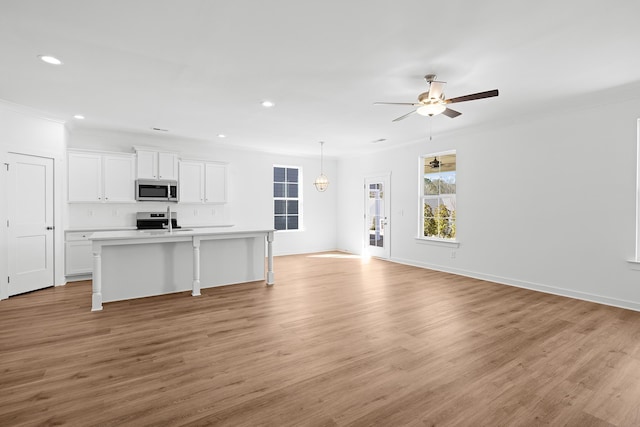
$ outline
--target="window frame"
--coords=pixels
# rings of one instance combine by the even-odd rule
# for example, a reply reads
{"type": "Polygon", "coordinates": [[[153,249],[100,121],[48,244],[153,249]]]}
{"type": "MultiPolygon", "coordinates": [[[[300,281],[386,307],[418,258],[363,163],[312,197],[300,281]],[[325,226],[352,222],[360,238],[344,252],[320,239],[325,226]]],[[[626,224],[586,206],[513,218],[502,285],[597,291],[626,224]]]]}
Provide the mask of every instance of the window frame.
{"type": "MultiPolygon", "coordinates": [[[[424,205],[426,198],[424,191],[424,170],[425,160],[430,158],[454,154],[456,157],[456,192],[454,193],[456,198],[456,208],[457,206],[457,194],[458,176],[457,172],[458,168],[458,154],[456,149],[424,154],[419,156],[418,161],[418,214],[417,235],[416,240],[420,243],[432,243],[437,245],[454,246],[459,246],[457,227],[457,207],[456,210],[456,233],[454,238],[447,238],[428,236],[424,236],[424,205]]],[[[440,196],[441,192],[437,195],[440,196]]]]}
{"type": "Polygon", "coordinates": [[[280,232],[296,232],[303,231],[303,172],[301,166],[291,165],[273,164],[271,170],[272,210],[273,226],[275,231],[280,232]],[[297,187],[298,185],[298,197],[275,197],[274,184],[283,182],[275,180],[275,168],[296,169],[298,172],[297,187]],[[298,201],[298,211],[297,215],[298,219],[298,227],[295,229],[275,229],[275,220],[276,216],[284,216],[286,219],[289,215],[286,213],[283,215],[276,215],[275,210],[275,204],[276,200],[284,200],[286,205],[288,201],[298,201]]]}

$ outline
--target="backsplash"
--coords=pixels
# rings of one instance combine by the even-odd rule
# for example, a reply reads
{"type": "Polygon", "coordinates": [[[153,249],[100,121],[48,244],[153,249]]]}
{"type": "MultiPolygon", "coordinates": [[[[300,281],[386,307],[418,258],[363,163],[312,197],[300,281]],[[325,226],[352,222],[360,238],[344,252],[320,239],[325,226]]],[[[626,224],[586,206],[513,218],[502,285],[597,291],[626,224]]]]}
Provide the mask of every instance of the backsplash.
{"type": "Polygon", "coordinates": [[[73,203],[68,204],[67,229],[71,229],[115,227],[136,227],[136,212],[145,212],[166,211],[168,205],[172,211],[178,213],[178,225],[183,226],[212,226],[233,224],[231,217],[229,205],[206,205],[146,202],[111,204],[73,203]]]}

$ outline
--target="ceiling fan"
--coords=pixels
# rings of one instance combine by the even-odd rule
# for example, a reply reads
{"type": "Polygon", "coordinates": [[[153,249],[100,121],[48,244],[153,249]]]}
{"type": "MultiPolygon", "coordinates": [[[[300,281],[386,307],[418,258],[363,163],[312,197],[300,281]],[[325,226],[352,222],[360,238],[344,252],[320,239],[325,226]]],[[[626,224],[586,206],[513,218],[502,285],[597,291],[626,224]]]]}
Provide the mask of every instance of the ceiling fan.
{"type": "Polygon", "coordinates": [[[438,156],[434,156],[433,160],[432,160],[426,164],[432,169],[436,169],[442,167],[452,166],[455,163],[445,163],[441,161],[436,157],[438,156]]]}
{"type": "Polygon", "coordinates": [[[425,116],[433,116],[441,113],[448,117],[454,118],[462,114],[447,107],[448,104],[480,99],[498,96],[498,89],[447,99],[444,97],[443,89],[446,82],[436,81],[436,74],[427,74],[424,78],[429,84],[429,91],[422,93],[418,96],[418,102],[408,103],[382,102],[375,102],[374,105],[410,105],[416,107],[416,110],[410,112],[393,120],[395,122],[403,119],[415,113],[425,116]]]}

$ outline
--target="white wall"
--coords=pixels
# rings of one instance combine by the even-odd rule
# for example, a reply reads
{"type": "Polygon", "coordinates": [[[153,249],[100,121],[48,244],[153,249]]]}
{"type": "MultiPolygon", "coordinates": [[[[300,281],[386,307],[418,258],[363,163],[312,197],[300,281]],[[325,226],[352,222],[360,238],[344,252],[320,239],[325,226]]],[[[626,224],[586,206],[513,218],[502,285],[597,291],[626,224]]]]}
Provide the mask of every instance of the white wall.
{"type": "MultiPolygon", "coordinates": [[[[8,161],[8,153],[12,152],[51,158],[54,158],[54,191],[56,195],[62,194],[65,184],[66,176],[65,159],[66,131],[63,123],[58,122],[39,117],[38,113],[8,103],[0,102],[0,162],[3,166],[0,170],[0,194],[4,195],[0,204],[0,224],[5,224],[7,220],[7,175],[4,163],[8,161]]],[[[55,226],[54,237],[55,255],[54,264],[55,284],[60,285],[65,283],[63,263],[63,223],[65,204],[61,203],[63,198],[55,196],[54,201],[54,210],[55,226]]],[[[6,227],[0,227],[0,299],[8,298],[8,287],[6,281],[8,274],[8,264],[7,231],[6,227]]]]}
{"type": "MultiPolygon", "coordinates": [[[[640,99],[608,104],[600,101],[598,106],[543,116],[524,118],[516,122],[501,121],[483,128],[434,137],[433,141],[399,147],[361,157],[340,160],[338,166],[339,187],[338,205],[342,214],[338,227],[338,248],[357,253],[362,252],[362,182],[365,175],[387,171],[391,172],[392,223],[391,260],[589,300],[640,310],[640,271],[632,270],[627,260],[634,258],[635,238],[636,124],[640,109],[640,99]],[[446,246],[417,243],[419,215],[418,192],[418,156],[450,149],[457,149],[457,234],[460,245],[457,249],[446,246]]],[[[434,120],[450,120],[444,116],[434,120]]]]}
{"type": "MultiPolygon", "coordinates": [[[[99,150],[119,152],[133,152],[133,146],[153,146],[179,152],[181,157],[187,159],[200,159],[227,162],[229,175],[228,204],[222,205],[172,204],[172,210],[178,212],[179,225],[214,225],[230,223],[241,226],[273,228],[272,169],[274,163],[301,167],[303,172],[303,200],[304,230],[296,232],[277,232],[274,243],[274,253],[278,255],[332,250],[336,248],[336,199],[335,183],[324,193],[318,193],[312,184],[320,169],[320,157],[298,157],[243,150],[199,141],[187,141],[164,136],[157,137],[130,133],[87,130],[76,130],[70,133],[69,148],[99,150]]],[[[166,203],[141,202],[126,204],[69,204],[67,228],[118,226],[135,226],[135,211],[166,210],[166,203]]],[[[330,178],[336,175],[336,160],[325,159],[325,172],[330,178]]]]}

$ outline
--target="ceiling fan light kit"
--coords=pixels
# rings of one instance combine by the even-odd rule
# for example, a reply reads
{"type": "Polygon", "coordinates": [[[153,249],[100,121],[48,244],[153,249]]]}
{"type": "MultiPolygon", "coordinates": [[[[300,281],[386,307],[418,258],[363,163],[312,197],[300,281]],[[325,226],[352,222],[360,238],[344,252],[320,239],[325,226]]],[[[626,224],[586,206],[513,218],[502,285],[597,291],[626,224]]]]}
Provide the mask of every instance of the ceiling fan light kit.
{"type": "Polygon", "coordinates": [[[498,89],[458,97],[449,99],[446,99],[443,90],[446,82],[436,81],[436,74],[426,74],[425,79],[429,84],[429,91],[422,93],[418,96],[418,102],[407,103],[383,102],[375,102],[374,105],[408,105],[418,107],[414,110],[393,120],[395,122],[403,119],[415,113],[424,116],[432,116],[442,114],[448,117],[453,118],[458,117],[461,113],[446,106],[449,104],[498,96],[498,89]]]}
{"type": "Polygon", "coordinates": [[[438,103],[431,103],[418,107],[416,111],[419,114],[423,116],[431,116],[439,114],[446,110],[446,106],[442,104],[438,103]]]}
{"type": "Polygon", "coordinates": [[[323,192],[328,188],[329,182],[328,178],[324,175],[323,170],[323,148],[324,142],[322,141],[320,142],[321,146],[321,171],[320,175],[316,178],[314,182],[314,186],[315,186],[317,191],[322,192],[323,192]]]}

